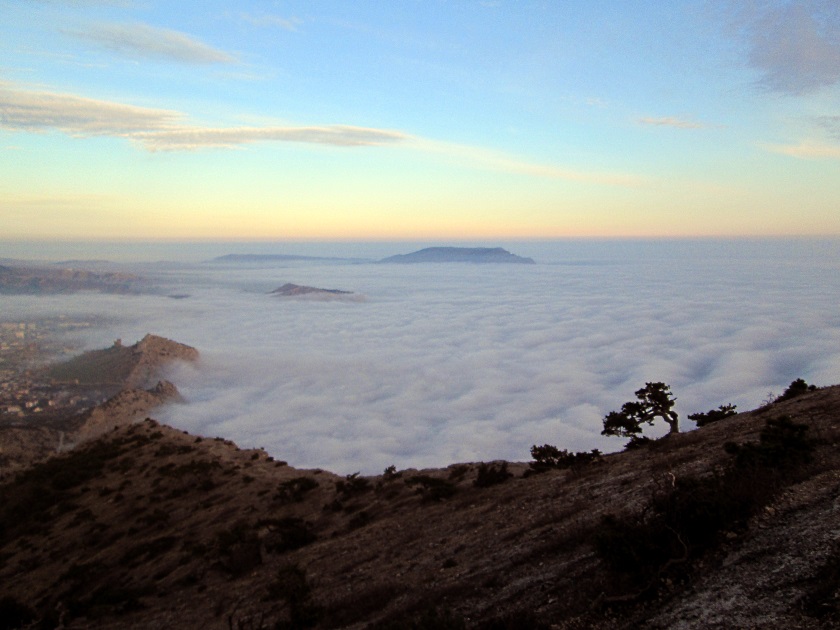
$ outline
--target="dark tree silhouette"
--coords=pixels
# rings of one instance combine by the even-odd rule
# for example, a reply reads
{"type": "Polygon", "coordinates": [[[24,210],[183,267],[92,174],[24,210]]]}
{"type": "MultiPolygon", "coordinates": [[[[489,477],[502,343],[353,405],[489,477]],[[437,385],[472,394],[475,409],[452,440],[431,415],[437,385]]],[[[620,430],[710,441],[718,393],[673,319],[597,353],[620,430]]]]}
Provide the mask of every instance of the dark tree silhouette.
{"type": "Polygon", "coordinates": [[[613,411],[606,415],[603,421],[604,428],[601,435],[628,437],[635,437],[642,433],[642,423],[653,424],[655,418],[659,417],[669,425],[669,433],[679,433],[678,415],[672,408],[676,399],[671,396],[670,386],[660,382],[647,382],[645,387],[635,392],[637,400],[624,403],[620,411],[613,411]]]}

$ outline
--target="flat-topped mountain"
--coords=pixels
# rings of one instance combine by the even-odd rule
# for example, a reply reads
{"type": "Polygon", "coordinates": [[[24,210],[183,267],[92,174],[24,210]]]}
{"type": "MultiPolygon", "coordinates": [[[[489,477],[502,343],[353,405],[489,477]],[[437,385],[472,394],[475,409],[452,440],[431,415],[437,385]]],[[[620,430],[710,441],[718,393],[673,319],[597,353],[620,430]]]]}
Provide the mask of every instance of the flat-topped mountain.
{"type": "Polygon", "coordinates": [[[344,290],[319,288],[308,286],[304,286],[291,283],[287,283],[279,287],[268,294],[283,297],[288,297],[309,296],[316,297],[321,296],[325,297],[346,295],[350,295],[354,292],[344,290]]]}
{"type": "Polygon", "coordinates": [[[382,259],[380,263],[446,263],[450,262],[467,263],[497,263],[536,264],[533,259],[515,255],[500,247],[492,248],[430,247],[407,254],[399,254],[382,259]]]}
{"type": "Polygon", "coordinates": [[[48,371],[48,376],[56,382],[76,382],[80,384],[101,385],[112,385],[120,389],[133,389],[149,387],[154,384],[161,369],[174,361],[194,361],[198,359],[199,353],[195,348],[148,333],[144,338],[131,346],[124,346],[119,339],[110,348],[86,352],[79,356],[51,367],[48,371]]]}
{"type": "Polygon", "coordinates": [[[148,288],[145,279],[133,274],[120,272],[96,272],[82,269],[66,268],[26,267],[3,265],[0,269],[0,294],[41,294],[72,293],[80,291],[92,291],[125,294],[142,292],[148,288]]]}

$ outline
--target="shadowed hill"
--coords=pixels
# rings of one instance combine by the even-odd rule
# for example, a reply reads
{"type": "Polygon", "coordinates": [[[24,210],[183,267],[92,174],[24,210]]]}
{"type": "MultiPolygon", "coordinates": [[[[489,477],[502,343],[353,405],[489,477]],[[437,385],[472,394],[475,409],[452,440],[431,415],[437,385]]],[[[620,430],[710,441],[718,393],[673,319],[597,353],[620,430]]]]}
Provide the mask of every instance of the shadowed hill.
{"type": "Polygon", "coordinates": [[[0,489],[0,596],[28,620],[74,628],[525,628],[832,628],[839,622],[840,552],[836,538],[837,498],[840,494],[840,386],[812,392],[629,451],[603,457],[580,466],[524,476],[527,464],[456,464],[442,470],[388,470],[379,477],[339,476],[316,470],[296,470],[258,450],[241,450],[229,441],[190,436],[152,421],[121,427],[73,451],[30,469],[0,489]],[[620,550],[634,549],[658,511],[687,512],[710,529],[702,546],[681,530],[683,548],[660,550],[651,542],[637,564],[652,564],[644,574],[635,565],[616,573],[616,559],[602,550],[618,540],[620,550]],[[786,444],[766,440],[768,426],[788,426],[808,425],[808,458],[785,460],[786,444]],[[725,443],[741,444],[739,452],[770,457],[774,467],[749,469],[724,448],[725,443]],[[760,496],[752,511],[720,515],[732,495],[750,501],[760,496]]]}

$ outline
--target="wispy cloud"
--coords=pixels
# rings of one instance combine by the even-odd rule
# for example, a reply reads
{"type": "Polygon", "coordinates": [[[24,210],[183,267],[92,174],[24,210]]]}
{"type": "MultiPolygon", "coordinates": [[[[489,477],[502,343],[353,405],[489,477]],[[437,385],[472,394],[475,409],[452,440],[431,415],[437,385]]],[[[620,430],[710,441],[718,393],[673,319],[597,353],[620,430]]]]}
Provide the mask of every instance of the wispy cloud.
{"type": "Polygon", "coordinates": [[[141,107],[77,96],[72,94],[24,90],[8,83],[0,83],[0,128],[11,131],[40,132],[55,130],[75,136],[110,136],[128,139],[148,151],[195,151],[208,149],[231,148],[258,142],[287,142],[349,147],[400,145],[409,149],[440,155],[469,167],[550,179],[558,179],[603,185],[633,187],[645,184],[644,178],[629,173],[578,170],[558,165],[533,162],[493,150],[422,138],[396,130],[336,124],[332,125],[207,127],[191,125],[183,114],[176,111],[141,107]]]}
{"type": "Polygon", "coordinates": [[[353,147],[395,143],[403,140],[408,136],[396,131],[344,125],[205,128],[185,124],[183,115],[176,111],[147,108],[81,97],[70,94],[16,89],[8,84],[0,83],[0,128],[13,131],[42,132],[54,129],[75,136],[109,136],[127,138],[150,151],[187,151],[212,148],[227,148],[260,141],[291,142],[353,147]]]}
{"type": "Polygon", "coordinates": [[[182,117],[175,111],[140,107],[107,101],[86,98],[70,94],[39,91],[26,91],[13,88],[8,84],[0,83],[0,127],[8,130],[36,132],[54,129],[73,135],[105,135],[124,136],[135,132],[159,130],[172,126],[182,117]]]}
{"type": "Polygon", "coordinates": [[[210,46],[191,36],[181,32],[140,23],[121,24],[109,23],[95,24],[89,30],[69,32],[75,37],[92,42],[106,49],[128,56],[197,64],[235,63],[236,59],[233,55],[210,46]]]}
{"type": "Polygon", "coordinates": [[[803,141],[796,144],[768,144],[760,145],[767,151],[801,159],[840,159],[840,146],[810,141],[803,141]]]}
{"type": "Polygon", "coordinates": [[[298,26],[302,23],[302,20],[296,17],[287,18],[279,16],[267,14],[254,15],[247,13],[240,13],[240,19],[254,26],[261,27],[275,27],[290,31],[296,31],[298,26]]]}
{"type": "Polygon", "coordinates": [[[369,146],[396,143],[404,140],[406,135],[396,131],[343,125],[283,127],[183,128],[132,134],[131,138],[150,151],[175,151],[196,150],[212,148],[232,148],[240,145],[263,141],[294,142],[349,147],[369,146]]]}
{"type": "Polygon", "coordinates": [[[733,23],[740,36],[745,37],[748,53],[747,60],[751,66],[761,73],[760,84],[771,91],[796,95],[806,94],[840,82],[840,5],[834,0],[803,0],[795,2],[763,2],[737,3],[733,23]]]}
{"type": "Polygon", "coordinates": [[[107,6],[128,7],[133,6],[134,3],[130,0],[34,0],[43,4],[78,6],[107,6]]]}
{"type": "Polygon", "coordinates": [[[638,119],[639,124],[654,126],[663,126],[681,129],[699,129],[707,127],[705,124],[690,120],[673,117],[643,117],[638,119]]]}

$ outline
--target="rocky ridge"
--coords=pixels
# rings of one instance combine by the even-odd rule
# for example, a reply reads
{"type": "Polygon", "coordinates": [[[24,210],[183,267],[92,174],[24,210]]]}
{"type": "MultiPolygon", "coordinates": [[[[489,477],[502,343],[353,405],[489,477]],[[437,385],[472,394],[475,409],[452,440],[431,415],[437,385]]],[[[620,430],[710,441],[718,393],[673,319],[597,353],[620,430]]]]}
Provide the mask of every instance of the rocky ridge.
{"type": "Polygon", "coordinates": [[[158,379],[164,369],[175,361],[192,362],[198,360],[198,351],[191,347],[148,333],[143,339],[131,346],[126,347],[118,340],[111,348],[87,352],[70,360],[53,366],[43,372],[43,377],[57,396],[62,394],[62,385],[70,387],[74,395],[90,393],[88,397],[103,396],[100,402],[80,411],[75,410],[71,413],[32,414],[0,425],[0,480],[52,454],[70,449],[74,445],[92,440],[117,427],[142,420],[155,408],[165,403],[181,401],[181,397],[175,385],[168,381],[158,379]]]}

